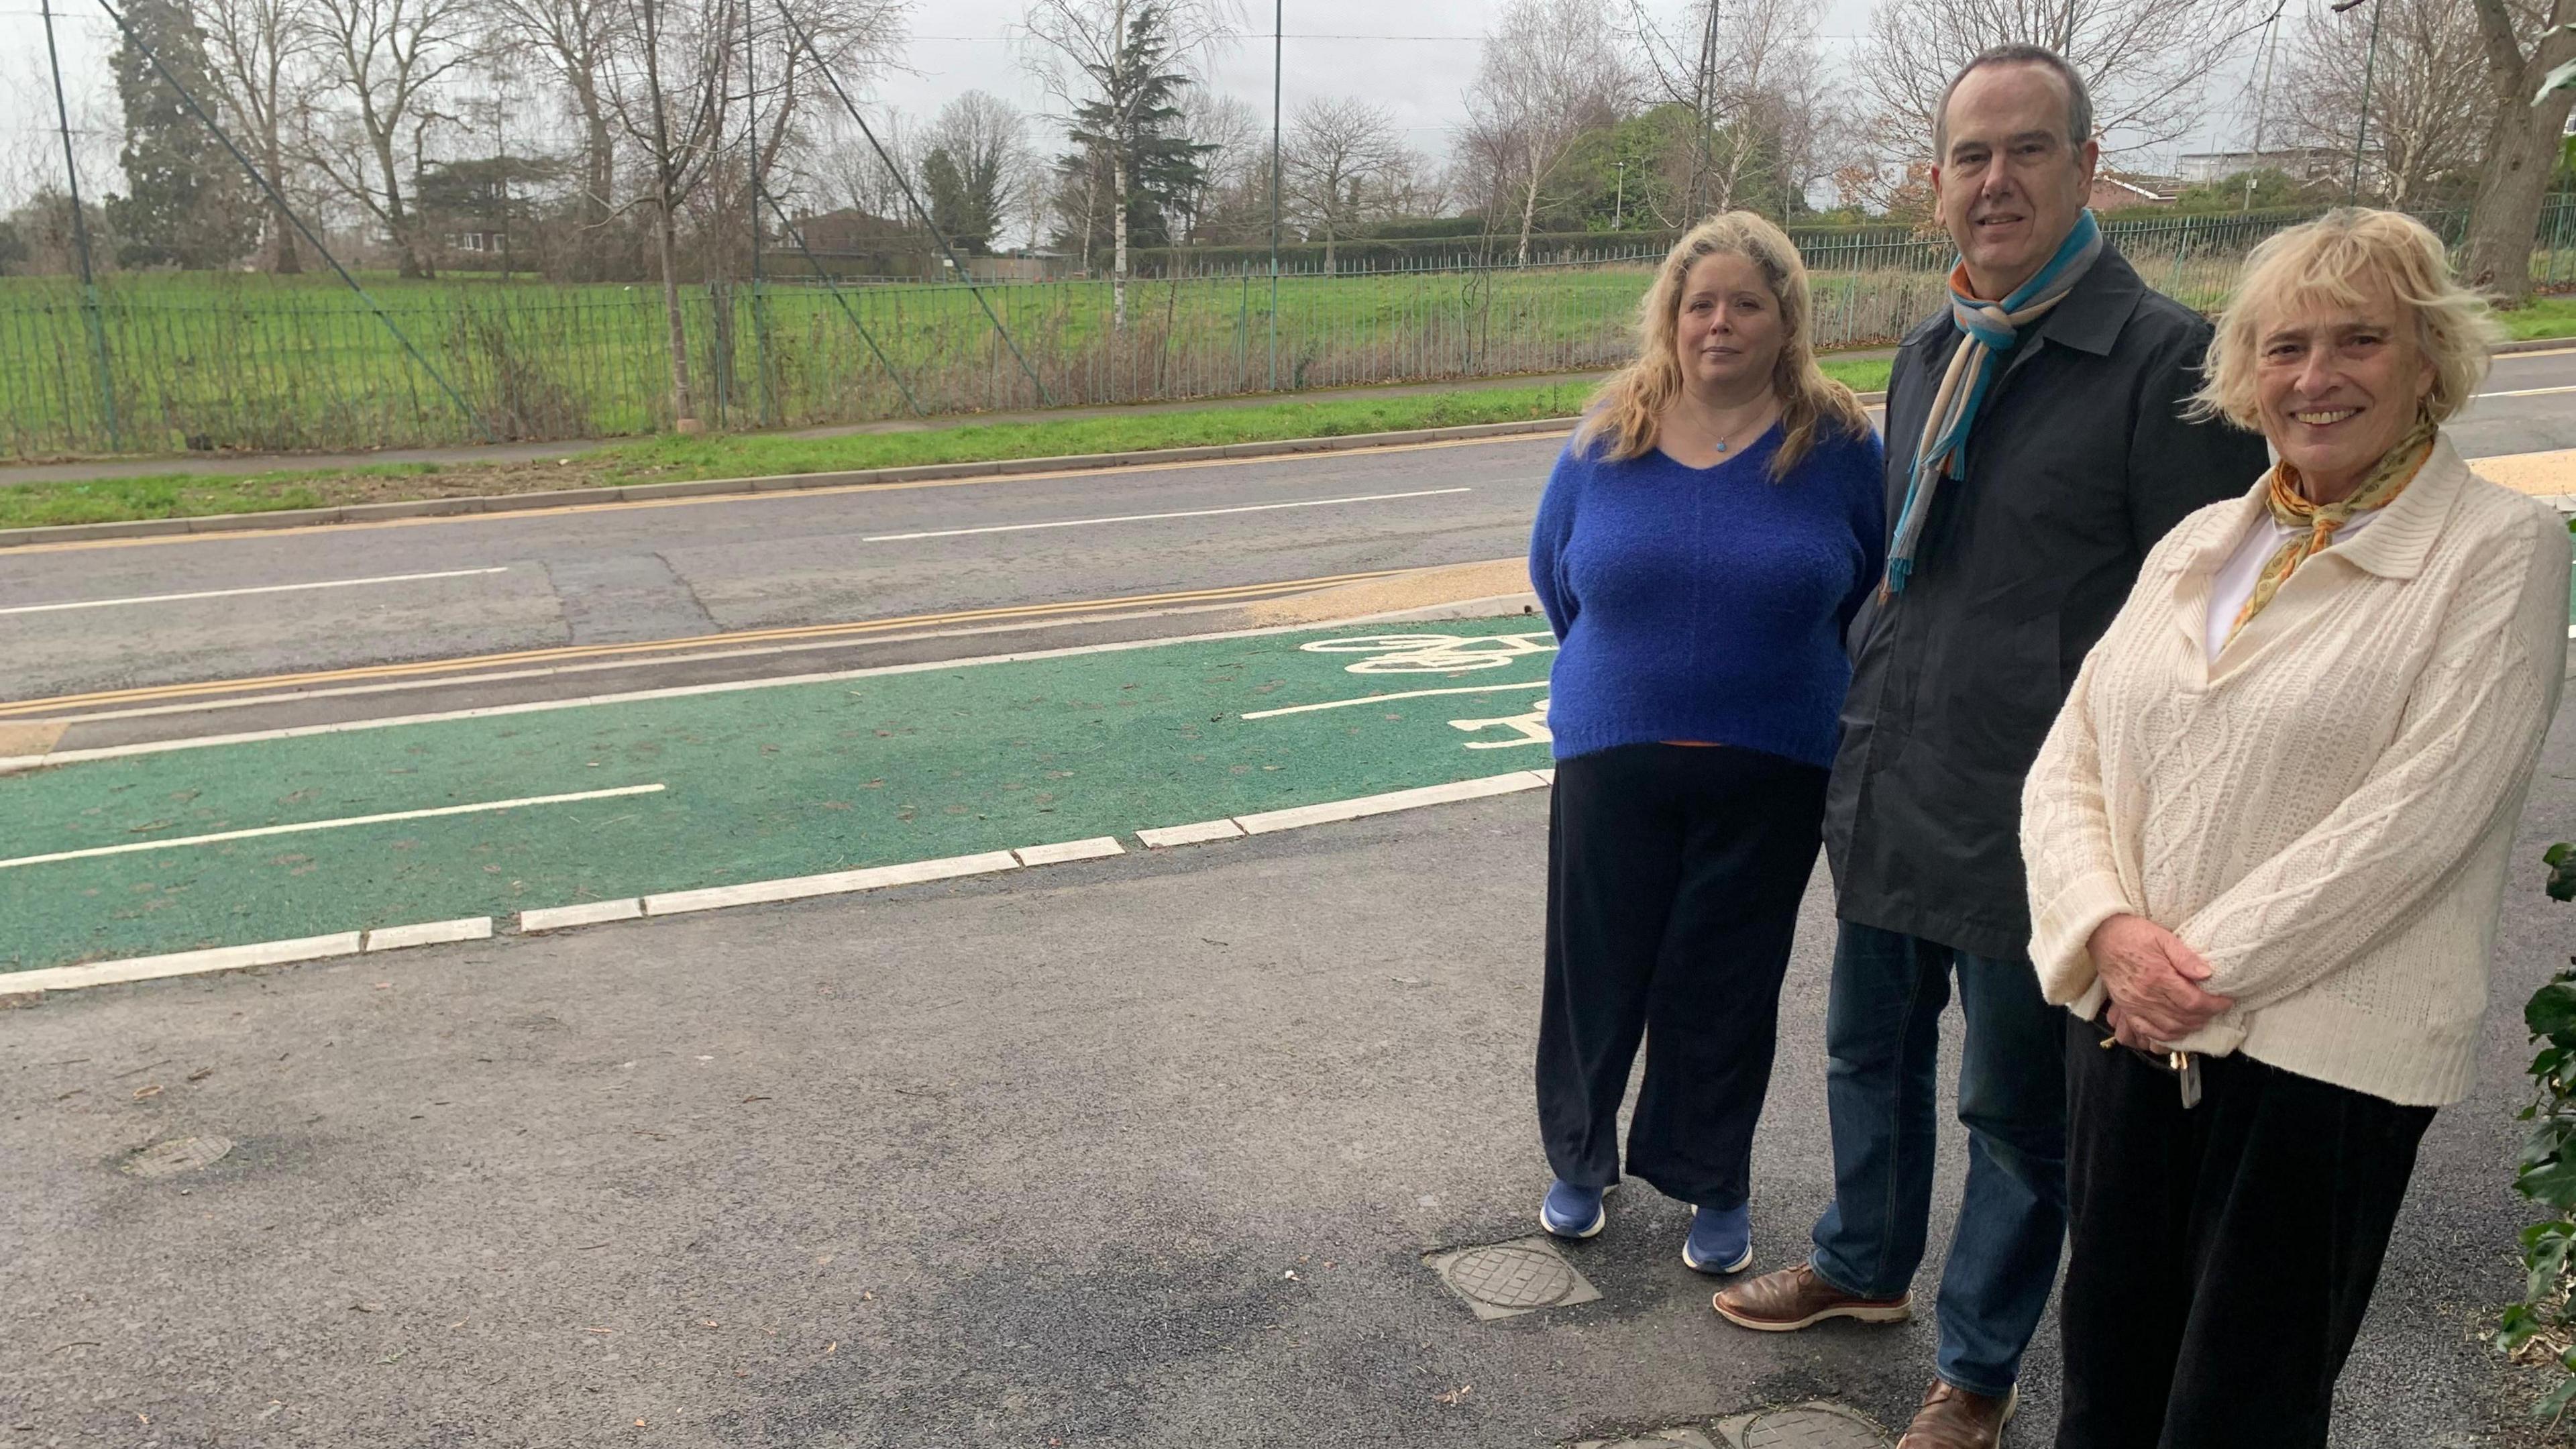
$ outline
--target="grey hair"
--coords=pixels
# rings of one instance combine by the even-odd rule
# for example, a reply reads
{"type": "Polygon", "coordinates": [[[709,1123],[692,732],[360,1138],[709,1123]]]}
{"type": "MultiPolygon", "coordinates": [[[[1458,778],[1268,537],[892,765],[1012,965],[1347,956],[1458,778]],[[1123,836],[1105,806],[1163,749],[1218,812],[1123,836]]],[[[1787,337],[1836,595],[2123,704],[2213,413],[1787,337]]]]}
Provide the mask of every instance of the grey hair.
{"type": "Polygon", "coordinates": [[[1990,66],[2023,64],[2038,65],[2054,73],[2066,89],[2068,97],[2068,140],[2071,147],[2079,148],[2094,135],[2095,111],[2087,86],[2073,66],[2058,53],[2046,47],[2027,43],[2012,43],[1992,47],[1974,56],[1954,74],[1942,93],[1934,118],[1935,159],[1946,159],[1946,111],[1954,91],[1971,73],[1990,66]]]}

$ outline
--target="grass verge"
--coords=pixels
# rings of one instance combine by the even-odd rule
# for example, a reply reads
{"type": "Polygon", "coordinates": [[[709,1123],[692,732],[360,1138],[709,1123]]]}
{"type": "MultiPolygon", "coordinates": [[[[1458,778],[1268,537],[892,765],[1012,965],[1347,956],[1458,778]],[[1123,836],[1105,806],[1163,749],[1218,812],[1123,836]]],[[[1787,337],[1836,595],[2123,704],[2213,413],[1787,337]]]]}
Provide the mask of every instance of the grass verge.
{"type": "Polygon", "coordinates": [[[2576,336],[2576,296],[2538,296],[2524,307],[2495,314],[2513,339],[2522,340],[2576,336]]]}
{"type": "MultiPolygon", "coordinates": [[[[904,431],[801,437],[757,433],[639,439],[553,460],[513,464],[411,464],[229,476],[191,473],[0,486],[0,528],[245,513],[460,496],[482,496],[640,483],[804,473],[1325,437],[1567,416],[1580,409],[1589,385],[1555,384],[1300,402],[1213,405],[1205,408],[998,424],[955,423],[904,431]]],[[[1826,369],[1863,392],[1884,387],[1887,361],[1833,359],[1826,369]]]]}

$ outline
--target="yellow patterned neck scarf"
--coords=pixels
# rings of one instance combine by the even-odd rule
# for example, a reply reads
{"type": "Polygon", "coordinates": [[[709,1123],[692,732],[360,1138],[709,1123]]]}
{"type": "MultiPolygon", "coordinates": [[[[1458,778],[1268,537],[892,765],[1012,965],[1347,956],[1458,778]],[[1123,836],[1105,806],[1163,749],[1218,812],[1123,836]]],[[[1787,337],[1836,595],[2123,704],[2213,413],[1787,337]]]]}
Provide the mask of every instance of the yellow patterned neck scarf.
{"type": "Polygon", "coordinates": [[[2229,628],[2229,641],[2274,598],[2281,587],[2305,561],[2329,547],[2337,530],[2354,516],[2381,508],[2398,497],[2413,480],[2430,454],[2435,436],[2435,423],[2421,420],[2376,464],[2358,488],[2337,503],[2319,505],[2304,496],[2301,476],[2286,460],[2276,463],[2268,483],[2268,505],[2271,518],[2285,528],[2300,530],[2264,565],[2253,591],[2229,628]]]}

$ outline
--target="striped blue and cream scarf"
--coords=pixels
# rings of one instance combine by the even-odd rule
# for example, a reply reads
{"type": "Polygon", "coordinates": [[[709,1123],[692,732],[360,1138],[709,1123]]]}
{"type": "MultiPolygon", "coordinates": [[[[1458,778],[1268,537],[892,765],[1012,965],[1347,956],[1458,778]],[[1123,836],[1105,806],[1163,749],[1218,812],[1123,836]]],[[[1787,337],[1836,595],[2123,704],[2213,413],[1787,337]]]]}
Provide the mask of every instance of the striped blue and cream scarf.
{"type": "Polygon", "coordinates": [[[1916,564],[1922,531],[1943,477],[1964,475],[1964,444],[1989,386],[2026,325],[2048,314],[2086,273],[2102,251],[2102,238],[2094,215],[2087,209],[2045,267],[2000,302],[1983,301],[1971,295],[1963,258],[1954,265],[1950,280],[1952,318],[1963,335],[1936,392],[1917,446],[1888,558],[1882,599],[1902,592],[1916,564]]]}

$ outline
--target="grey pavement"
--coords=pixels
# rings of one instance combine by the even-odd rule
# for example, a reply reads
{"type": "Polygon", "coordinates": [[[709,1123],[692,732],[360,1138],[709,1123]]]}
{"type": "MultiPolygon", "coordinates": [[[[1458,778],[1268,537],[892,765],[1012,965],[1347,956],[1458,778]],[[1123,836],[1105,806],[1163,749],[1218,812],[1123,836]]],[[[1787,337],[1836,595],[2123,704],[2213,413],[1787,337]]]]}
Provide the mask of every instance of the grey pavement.
{"type": "MultiPolygon", "coordinates": [[[[1900,1424],[1929,1372],[1930,1323],[1753,1336],[1720,1324],[1677,1252],[1687,1209],[1632,1183],[1613,1195],[1610,1230],[1567,1254],[1603,1295],[1595,1302],[1481,1323],[1422,1267],[1426,1253],[1527,1235],[1544,1180],[1528,1103],[1541,910],[1544,802],[1520,796],[979,883],[424,950],[354,963],[82,992],[0,1020],[0,1421],[8,1445],[1541,1446],[1823,1397],[1900,1424]],[[136,1148],[193,1135],[236,1144],[213,1166],[153,1180],[120,1172],[136,1148]]],[[[2538,850],[2576,828],[2576,731],[2560,724],[2517,846],[2479,1093],[2436,1119],[2341,1401],[2334,1443],[2354,1449],[2471,1449],[2524,1443],[2519,1380],[2478,1337],[2513,1292],[2519,999],[2565,955],[2576,916],[2539,895],[2538,850]]],[[[1821,1023],[1829,924],[1820,872],[1785,992],[1782,1051],[1754,1168],[1758,1263],[1791,1260],[1827,1191],[1821,1023]]],[[[2056,1401],[2056,1342],[2045,1329],[2030,1358],[2019,1445],[2047,1443],[2056,1401]]],[[[1938,1192],[1955,1202],[1962,1152],[1950,1126],[1938,1192]]]]}
{"type": "MultiPolygon", "coordinates": [[[[0,699],[29,700],[70,693],[702,633],[793,627],[924,612],[1044,604],[1516,557],[1558,441],[1538,438],[858,491],[829,490],[9,551],[0,579],[0,699]],[[314,591],[169,597],[349,580],[394,580],[314,591]],[[489,571],[406,582],[401,575],[489,571]]],[[[2530,394],[2482,399],[2452,432],[2472,457],[2576,447],[2576,392],[2529,392],[2576,385],[2576,354],[2500,358],[2489,390],[2530,394]]]]}

